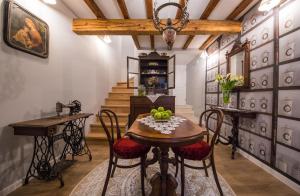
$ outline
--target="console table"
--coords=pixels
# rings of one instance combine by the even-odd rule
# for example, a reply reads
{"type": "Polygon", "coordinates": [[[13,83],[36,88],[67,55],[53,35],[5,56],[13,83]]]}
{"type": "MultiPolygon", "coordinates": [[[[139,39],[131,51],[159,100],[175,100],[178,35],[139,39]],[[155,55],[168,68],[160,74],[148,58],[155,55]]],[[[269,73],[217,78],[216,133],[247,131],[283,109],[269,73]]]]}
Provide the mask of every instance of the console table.
{"type": "Polygon", "coordinates": [[[218,137],[217,143],[219,142],[225,145],[232,145],[232,151],[231,158],[234,159],[235,155],[236,149],[238,145],[239,119],[240,117],[251,118],[256,118],[256,116],[257,112],[249,110],[244,110],[232,108],[218,107],[214,107],[217,109],[218,109],[222,110],[225,115],[229,115],[231,117],[232,125],[232,136],[229,136],[228,138],[228,142],[222,142],[218,137]]]}
{"type": "Polygon", "coordinates": [[[28,184],[30,178],[33,177],[43,180],[50,180],[58,178],[60,181],[61,187],[65,185],[60,171],[74,162],[74,156],[89,155],[89,160],[93,159],[91,153],[86,143],[84,131],[85,123],[86,119],[93,114],[87,113],[77,113],[79,114],[57,116],[27,121],[12,124],[8,125],[14,128],[14,135],[33,136],[34,138],[34,146],[32,160],[25,179],[24,184],[28,184]],[[54,142],[63,139],[65,143],[62,154],[60,156],[60,161],[57,163],[54,151],[54,142]],[[72,154],[72,160],[65,160],[68,154],[72,154]],[[59,125],[63,126],[63,131],[59,132],[59,125]]]}

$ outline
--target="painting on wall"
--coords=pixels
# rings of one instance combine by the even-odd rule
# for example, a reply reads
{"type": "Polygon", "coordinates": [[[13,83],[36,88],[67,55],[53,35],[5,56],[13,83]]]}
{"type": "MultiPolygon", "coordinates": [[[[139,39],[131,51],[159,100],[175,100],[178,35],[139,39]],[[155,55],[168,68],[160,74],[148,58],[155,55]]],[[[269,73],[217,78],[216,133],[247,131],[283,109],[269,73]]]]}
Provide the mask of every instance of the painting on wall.
{"type": "Polygon", "coordinates": [[[12,1],[7,0],[5,3],[4,26],[4,31],[3,35],[4,37],[4,41],[10,46],[14,48],[25,52],[31,54],[44,58],[47,58],[49,53],[49,28],[47,24],[42,20],[25,9],[16,3],[12,1]]]}

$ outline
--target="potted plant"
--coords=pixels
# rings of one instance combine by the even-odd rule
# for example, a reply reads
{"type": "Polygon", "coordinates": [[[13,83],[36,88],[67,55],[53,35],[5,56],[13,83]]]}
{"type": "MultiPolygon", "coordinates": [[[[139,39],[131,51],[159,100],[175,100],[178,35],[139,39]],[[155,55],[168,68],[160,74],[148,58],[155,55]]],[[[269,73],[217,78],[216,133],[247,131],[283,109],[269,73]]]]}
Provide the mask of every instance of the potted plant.
{"type": "Polygon", "coordinates": [[[232,76],[231,73],[229,73],[225,76],[221,75],[222,74],[217,74],[216,77],[216,82],[218,82],[221,88],[223,96],[223,103],[225,107],[229,107],[231,100],[230,98],[231,92],[235,87],[243,85],[244,81],[244,80],[243,76],[232,76]]]}

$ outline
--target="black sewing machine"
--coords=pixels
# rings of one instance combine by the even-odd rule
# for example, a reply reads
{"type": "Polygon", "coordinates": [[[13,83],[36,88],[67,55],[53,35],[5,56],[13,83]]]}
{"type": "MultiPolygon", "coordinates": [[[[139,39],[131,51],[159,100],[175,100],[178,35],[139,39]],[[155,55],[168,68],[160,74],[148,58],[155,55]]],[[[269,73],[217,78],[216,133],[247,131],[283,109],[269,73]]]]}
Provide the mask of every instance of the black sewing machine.
{"type": "Polygon", "coordinates": [[[72,115],[80,112],[81,110],[81,103],[77,100],[76,100],[72,101],[72,102],[68,104],[64,104],[60,102],[57,102],[56,105],[56,111],[58,116],[60,116],[60,113],[63,112],[63,108],[69,108],[70,112],[69,110],[69,115],[72,115]]]}

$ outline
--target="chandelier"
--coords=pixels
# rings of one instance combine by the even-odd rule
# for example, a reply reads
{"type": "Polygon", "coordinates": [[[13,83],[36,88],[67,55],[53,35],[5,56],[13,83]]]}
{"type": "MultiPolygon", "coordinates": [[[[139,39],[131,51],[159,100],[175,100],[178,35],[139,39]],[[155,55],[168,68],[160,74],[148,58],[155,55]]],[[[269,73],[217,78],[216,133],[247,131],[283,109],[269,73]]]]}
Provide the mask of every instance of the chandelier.
{"type": "Polygon", "coordinates": [[[182,30],[184,28],[185,28],[189,21],[189,14],[187,11],[188,0],[185,0],[185,4],[183,6],[177,3],[171,2],[170,2],[163,4],[157,8],[156,9],[157,4],[156,0],[154,4],[153,15],[153,22],[155,27],[162,35],[164,40],[168,46],[168,49],[171,50],[176,38],[176,34],[182,30]],[[169,6],[173,6],[178,8],[180,12],[180,18],[175,20],[170,19],[172,18],[167,18],[167,20],[166,21],[162,21],[159,17],[159,12],[164,8],[165,8],[169,6]]]}

